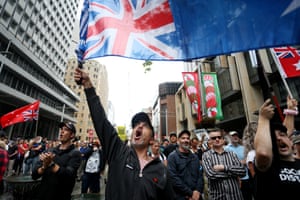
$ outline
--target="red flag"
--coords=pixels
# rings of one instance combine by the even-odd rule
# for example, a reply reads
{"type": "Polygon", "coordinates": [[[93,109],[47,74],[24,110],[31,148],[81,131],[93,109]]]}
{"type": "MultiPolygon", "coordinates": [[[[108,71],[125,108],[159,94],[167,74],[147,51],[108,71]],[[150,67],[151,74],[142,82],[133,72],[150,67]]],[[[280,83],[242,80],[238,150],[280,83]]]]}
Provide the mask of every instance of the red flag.
{"type": "Polygon", "coordinates": [[[39,108],[40,101],[37,101],[33,103],[22,107],[15,110],[4,115],[0,118],[0,121],[2,128],[18,123],[24,122],[30,120],[38,120],[39,108]]]}
{"type": "Polygon", "coordinates": [[[288,47],[285,47],[273,48],[274,53],[279,64],[278,67],[280,72],[283,76],[284,78],[288,78],[300,76],[300,50],[298,50],[292,47],[286,46],[288,47]]]}
{"type": "Polygon", "coordinates": [[[184,86],[191,103],[193,108],[197,113],[198,117],[198,122],[201,122],[202,120],[201,105],[201,101],[199,87],[199,80],[197,72],[182,72],[183,77],[184,81],[184,86]]]}

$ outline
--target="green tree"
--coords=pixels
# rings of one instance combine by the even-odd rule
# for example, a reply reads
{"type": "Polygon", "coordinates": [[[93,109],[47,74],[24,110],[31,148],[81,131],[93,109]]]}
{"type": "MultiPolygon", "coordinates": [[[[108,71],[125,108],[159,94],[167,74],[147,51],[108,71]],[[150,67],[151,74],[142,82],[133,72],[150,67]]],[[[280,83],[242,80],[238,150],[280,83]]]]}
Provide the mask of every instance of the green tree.
{"type": "Polygon", "coordinates": [[[150,71],[151,71],[151,69],[152,61],[148,60],[145,60],[144,64],[143,62],[144,72],[145,73],[146,73],[150,71]]]}

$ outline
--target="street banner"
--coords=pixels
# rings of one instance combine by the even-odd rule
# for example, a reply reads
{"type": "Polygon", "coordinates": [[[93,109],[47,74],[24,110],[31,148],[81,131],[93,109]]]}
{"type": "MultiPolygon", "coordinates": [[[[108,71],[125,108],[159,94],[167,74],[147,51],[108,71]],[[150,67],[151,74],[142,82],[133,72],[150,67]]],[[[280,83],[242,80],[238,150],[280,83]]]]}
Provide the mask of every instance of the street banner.
{"type": "Polygon", "coordinates": [[[223,119],[223,116],[221,102],[221,98],[219,89],[218,84],[217,77],[216,73],[212,73],[201,73],[202,77],[202,84],[203,90],[202,88],[203,93],[203,97],[205,100],[205,109],[207,110],[203,111],[207,114],[207,116],[211,118],[215,118],[219,120],[223,119]]]}
{"type": "Polygon", "coordinates": [[[201,122],[202,120],[201,104],[201,100],[199,86],[199,82],[198,73],[196,72],[182,72],[184,83],[184,88],[185,86],[186,93],[191,103],[194,110],[197,114],[197,118],[198,122],[201,122]]]}
{"type": "Polygon", "coordinates": [[[284,78],[291,78],[300,76],[300,50],[298,50],[295,48],[288,46],[284,47],[273,48],[273,52],[275,55],[275,59],[277,59],[277,66],[279,71],[284,78]]]}
{"type": "Polygon", "coordinates": [[[0,118],[1,126],[3,128],[10,126],[14,124],[28,121],[37,120],[38,120],[39,111],[39,107],[40,101],[37,101],[33,103],[22,107],[15,110],[4,115],[0,118]]]}
{"type": "Polygon", "coordinates": [[[145,60],[188,60],[257,49],[300,44],[300,27],[298,22],[300,17],[299,0],[282,0],[268,1],[254,0],[248,1],[214,0],[206,1],[192,0],[84,0],[80,20],[80,41],[77,51],[79,61],[106,56],[119,56],[136,59],[145,60]]]}

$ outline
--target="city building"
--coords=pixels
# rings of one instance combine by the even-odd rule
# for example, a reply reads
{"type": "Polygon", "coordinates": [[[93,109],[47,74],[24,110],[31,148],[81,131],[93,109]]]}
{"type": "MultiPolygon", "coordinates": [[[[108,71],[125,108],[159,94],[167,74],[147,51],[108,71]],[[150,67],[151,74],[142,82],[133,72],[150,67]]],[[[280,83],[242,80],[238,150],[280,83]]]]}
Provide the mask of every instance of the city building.
{"type": "Polygon", "coordinates": [[[52,139],[56,139],[58,135],[58,125],[60,121],[65,120],[77,122],[73,115],[77,110],[76,102],[80,100],[78,95],[67,86],[63,82],[69,51],[72,41],[72,35],[77,15],[79,0],[67,1],[46,0],[48,1],[38,0],[17,1],[13,0],[2,0],[0,3],[0,116],[37,100],[41,101],[39,112],[39,117],[37,121],[30,121],[10,126],[4,129],[8,134],[9,138],[18,137],[30,138],[36,135],[40,135],[52,139]]]}
{"type": "MultiPolygon", "coordinates": [[[[83,140],[88,140],[97,137],[95,131],[86,99],[82,86],[76,84],[74,80],[74,76],[73,74],[75,69],[78,65],[77,58],[69,58],[68,62],[65,76],[64,80],[66,85],[70,87],[80,98],[80,101],[75,104],[78,110],[75,114],[74,118],[75,117],[77,121],[76,125],[78,139],[83,140]]],[[[100,96],[101,101],[106,113],[108,113],[109,104],[108,101],[108,86],[107,71],[105,65],[100,64],[97,60],[88,60],[84,63],[83,68],[89,75],[98,95],[100,96]]]]}
{"type": "MultiPolygon", "coordinates": [[[[287,89],[280,74],[269,49],[261,49],[261,50],[237,53],[196,60],[185,64],[185,70],[199,72],[216,72],[222,100],[222,108],[224,120],[213,120],[205,117],[201,123],[197,123],[196,118],[197,117],[192,108],[183,86],[180,87],[176,94],[176,105],[177,127],[177,131],[184,129],[188,129],[197,132],[204,128],[215,125],[227,131],[234,130],[241,132],[247,123],[252,121],[256,121],[258,110],[266,98],[270,98],[275,96],[279,103],[281,112],[286,108],[286,98],[288,94],[287,89]]],[[[286,82],[294,98],[300,100],[300,77],[286,79],[286,82]]],[[[295,125],[296,129],[300,129],[299,117],[297,115],[295,125]]],[[[280,116],[277,111],[275,118],[279,121],[281,120],[280,116]]]]}
{"type": "Polygon", "coordinates": [[[181,84],[181,82],[167,82],[159,84],[159,93],[152,110],[152,116],[153,116],[152,120],[155,133],[155,137],[160,140],[164,138],[168,138],[169,137],[169,133],[174,132],[176,132],[177,129],[176,124],[177,119],[176,118],[176,113],[175,108],[176,110],[175,101],[175,95],[177,91],[181,84]]]}

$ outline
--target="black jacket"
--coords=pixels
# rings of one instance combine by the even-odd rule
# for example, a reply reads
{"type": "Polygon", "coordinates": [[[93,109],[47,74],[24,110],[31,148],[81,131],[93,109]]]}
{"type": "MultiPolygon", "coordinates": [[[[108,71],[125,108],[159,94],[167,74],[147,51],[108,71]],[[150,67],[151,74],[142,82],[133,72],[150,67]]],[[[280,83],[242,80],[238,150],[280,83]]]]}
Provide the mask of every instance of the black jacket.
{"type": "Polygon", "coordinates": [[[41,183],[37,190],[33,199],[48,200],[66,200],[71,199],[71,195],[74,187],[78,168],[79,168],[81,160],[81,155],[79,150],[75,149],[75,145],[71,145],[67,150],[61,150],[57,147],[51,150],[56,155],[54,158],[54,162],[58,164],[61,168],[55,173],[51,172],[51,169],[46,169],[42,176],[37,171],[42,165],[41,161],[39,161],[32,171],[32,179],[36,180],[42,177],[41,183]]]}
{"type": "Polygon", "coordinates": [[[184,200],[187,196],[191,197],[194,190],[198,190],[201,194],[203,191],[204,185],[203,172],[201,168],[200,162],[196,154],[192,153],[193,152],[187,153],[182,153],[177,149],[171,153],[168,157],[168,167],[173,183],[174,190],[177,196],[176,197],[177,200],[184,200]]]}
{"type": "Polygon", "coordinates": [[[108,180],[106,187],[105,199],[112,200],[159,200],[159,199],[163,200],[167,199],[170,200],[174,199],[173,195],[174,195],[167,169],[158,158],[147,164],[141,172],[140,168],[139,161],[135,151],[133,148],[125,144],[119,137],[115,129],[108,120],[99,98],[96,94],[94,88],[90,88],[85,90],[90,111],[96,132],[101,142],[104,154],[107,159],[108,165],[109,165],[108,180]]]}

